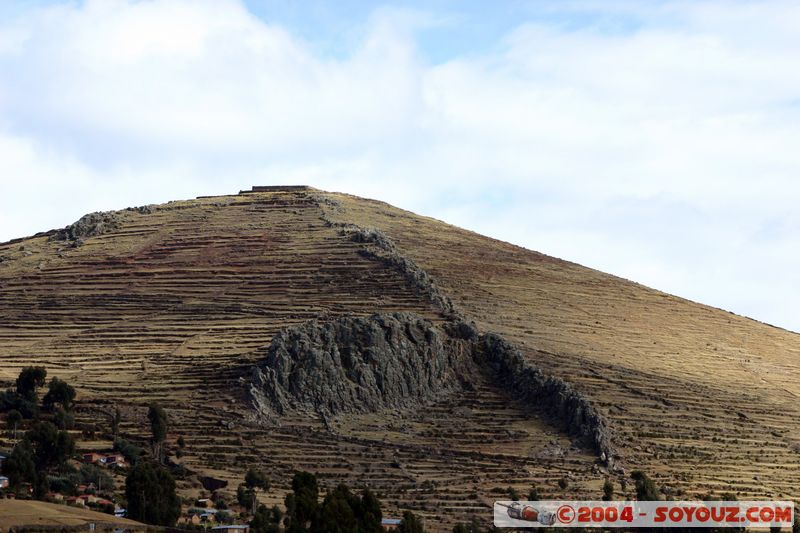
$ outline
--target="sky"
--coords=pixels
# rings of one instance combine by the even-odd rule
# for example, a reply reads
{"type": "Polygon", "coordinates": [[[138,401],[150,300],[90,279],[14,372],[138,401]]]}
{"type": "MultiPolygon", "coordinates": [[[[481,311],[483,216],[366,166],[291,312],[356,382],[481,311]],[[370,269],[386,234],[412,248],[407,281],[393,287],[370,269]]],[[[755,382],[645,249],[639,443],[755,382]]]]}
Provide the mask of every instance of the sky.
{"type": "Polygon", "coordinates": [[[800,209],[800,4],[793,1],[571,1],[430,1],[404,2],[257,0],[92,0],[67,2],[20,0],[0,3],[0,242],[67,225],[86,213],[206,195],[235,193],[252,185],[301,184],[383,200],[406,209],[794,331],[800,331],[800,209]]]}

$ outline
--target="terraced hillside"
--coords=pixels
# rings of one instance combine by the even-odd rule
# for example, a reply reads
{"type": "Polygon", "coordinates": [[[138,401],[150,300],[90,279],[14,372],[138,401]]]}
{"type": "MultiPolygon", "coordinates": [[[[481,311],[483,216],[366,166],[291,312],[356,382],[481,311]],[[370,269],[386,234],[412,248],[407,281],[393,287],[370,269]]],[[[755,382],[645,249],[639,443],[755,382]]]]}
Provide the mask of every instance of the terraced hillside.
{"type": "MultiPolygon", "coordinates": [[[[489,519],[489,503],[513,486],[524,495],[534,483],[545,496],[598,498],[606,474],[622,478],[626,469],[644,468],[672,491],[732,490],[740,495],[799,498],[800,434],[800,336],[664,294],[624,280],[477,235],[376,202],[303,188],[267,188],[254,192],[150,206],[90,218],[66,232],[53,232],[0,245],[0,380],[11,381],[23,365],[38,364],[78,385],[83,420],[99,421],[117,405],[123,410],[123,432],[144,437],[146,403],[156,399],[165,405],[173,422],[169,439],[185,436],[188,446],[183,462],[195,472],[230,480],[232,493],[249,465],[264,466],[275,486],[264,501],[281,502],[293,469],[317,470],[328,488],[341,480],[376,489],[392,516],[406,507],[421,512],[434,529],[445,529],[471,515],[489,519]],[[269,342],[280,329],[316,318],[398,311],[416,313],[440,326],[456,315],[475,322],[479,332],[497,331],[521,349],[528,362],[578,388],[607,420],[618,455],[616,468],[607,469],[593,451],[573,444],[545,408],[516,400],[489,376],[478,376],[469,389],[414,409],[324,417],[292,414],[271,425],[256,417],[248,393],[253,366],[264,359],[269,342]]],[[[185,494],[197,496],[197,487],[184,483],[185,494]]]]}
{"type": "Polygon", "coordinates": [[[381,229],[402,252],[431,274],[446,294],[483,329],[499,332],[521,347],[530,361],[577,386],[604,412],[611,423],[623,464],[655,473],[663,484],[691,492],[730,491],[743,496],[800,499],[800,335],[666,294],[637,284],[409,213],[379,202],[332,193],[326,211],[331,219],[381,229]]]}
{"type": "MultiPolygon", "coordinates": [[[[391,509],[416,508],[443,527],[471,512],[486,516],[491,495],[512,485],[525,492],[534,482],[554,487],[566,474],[576,479],[575,489],[594,495],[603,481],[591,452],[576,447],[534,409],[517,409],[492,381],[476,382],[474,391],[409,412],[386,412],[327,420],[300,416],[283,418],[279,426],[260,426],[247,398],[248,380],[274,334],[282,328],[318,317],[407,310],[441,324],[441,310],[397,269],[363,253],[366,247],[326,220],[321,205],[325,199],[313,191],[290,189],[180,202],[113,213],[61,233],[55,232],[0,245],[0,379],[10,383],[24,365],[40,364],[78,386],[83,420],[101,424],[117,405],[123,413],[123,433],[146,437],[146,404],[154,400],[165,404],[172,421],[170,439],[184,435],[189,451],[183,462],[197,473],[229,480],[232,494],[249,466],[263,465],[276,487],[266,499],[281,502],[294,469],[319,471],[327,487],[343,481],[376,489],[391,509]]],[[[186,484],[186,494],[197,496],[199,490],[186,484]]]]}

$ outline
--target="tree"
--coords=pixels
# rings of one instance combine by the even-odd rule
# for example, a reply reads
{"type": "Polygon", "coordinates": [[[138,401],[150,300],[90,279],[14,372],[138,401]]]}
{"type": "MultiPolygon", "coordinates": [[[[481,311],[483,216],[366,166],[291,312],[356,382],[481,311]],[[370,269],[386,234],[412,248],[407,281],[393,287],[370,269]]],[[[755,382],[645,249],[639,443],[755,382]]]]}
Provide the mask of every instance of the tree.
{"type": "Polygon", "coordinates": [[[261,489],[265,492],[269,490],[270,486],[269,482],[263,472],[251,468],[247,472],[245,478],[245,483],[248,489],[252,494],[252,513],[255,514],[257,502],[257,497],[256,490],[261,489]]]}
{"type": "Polygon", "coordinates": [[[16,489],[24,482],[29,482],[35,484],[37,474],[36,465],[34,459],[34,452],[28,440],[24,440],[16,445],[9,456],[4,463],[3,467],[3,471],[9,479],[9,483],[12,488],[16,489]]]}
{"type": "Polygon", "coordinates": [[[157,464],[143,462],[131,469],[126,479],[125,493],[128,504],[127,510],[129,518],[150,524],[170,527],[174,526],[180,514],[180,500],[175,492],[175,482],[169,472],[163,467],[157,464]]]}
{"type": "Polygon", "coordinates": [[[16,391],[18,395],[35,403],[39,401],[36,393],[37,388],[43,386],[45,383],[47,372],[45,368],[40,366],[31,366],[23,368],[16,381],[16,391]]]}
{"type": "Polygon", "coordinates": [[[254,507],[255,503],[255,496],[254,492],[248,489],[245,484],[241,483],[237,488],[237,501],[240,506],[246,509],[250,509],[254,507]]]}
{"type": "Polygon", "coordinates": [[[281,510],[276,505],[269,509],[263,505],[260,505],[250,523],[250,529],[252,533],[280,533],[280,523],[282,516],[281,510]]]}
{"type": "Polygon", "coordinates": [[[384,533],[381,521],[382,515],[379,501],[369,489],[363,491],[360,498],[353,494],[344,484],[340,484],[336,489],[327,494],[312,521],[310,530],[314,533],[384,533]]]}
{"type": "Polygon", "coordinates": [[[300,533],[308,531],[308,526],[317,511],[319,505],[318,502],[319,491],[317,479],[315,474],[307,472],[297,472],[293,478],[292,483],[292,492],[286,495],[285,502],[287,512],[285,520],[286,529],[287,533],[300,533]]]}
{"type": "Polygon", "coordinates": [[[78,473],[80,482],[87,485],[93,483],[97,488],[97,492],[107,491],[109,492],[114,490],[114,482],[112,477],[108,474],[106,470],[92,464],[82,464],[78,473]]]}
{"type": "Polygon", "coordinates": [[[656,501],[660,499],[659,494],[654,482],[644,473],[638,470],[632,472],[630,477],[634,480],[637,500],[642,501],[656,501]]]}
{"type": "Polygon", "coordinates": [[[21,442],[17,444],[5,464],[4,470],[9,478],[9,483],[16,488],[23,482],[31,483],[34,489],[34,496],[40,500],[48,491],[47,475],[55,468],[61,469],[65,467],[67,459],[74,453],[74,442],[67,432],[58,430],[54,425],[48,422],[38,422],[26,433],[21,442]]]}
{"type": "Polygon", "coordinates": [[[354,508],[359,506],[358,500],[345,485],[340,484],[336,489],[327,495],[319,509],[313,518],[310,531],[314,533],[359,533],[358,522],[354,508]]]}
{"type": "Polygon", "coordinates": [[[13,433],[13,437],[16,441],[17,437],[17,431],[19,423],[22,422],[23,418],[20,412],[15,409],[11,409],[6,415],[6,423],[8,427],[13,433]]]}
{"type": "Polygon", "coordinates": [[[397,529],[398,533],[424,533],[424,527],[422,521],[412,511],[405,511],[397,529]]]}
{"type": "Polygon", "coordinates": [[[168,425],[168,421],[166,413],[162,407],[158,403],[153,403],[149,406],[148,413],[148,418],[150,422],[152,437],[153,455],[159,463],[164,463],[163,450],[163,443],[166,438],[168,425]]]}
{"type": "Polygon", "coordinates": [[[37,469],[44,473],[55,467],[61,467],[75,452],[74,441],[67,431],[59,430],[51,422],[36,422],[23,438],[30,443],[33,450],[37,469]]]}
{"type": "Polygon", "coordinates": [[[74,388],[66,382],[54,376],[49,383],[49,389],[42,401],[44,406],[51,409],[55,404],[59,404],[65,411],[71,411],[74,400],[76,396],[76,392],[74,388]]]}
{"type": "Polygon", "coordinates": [[[379,499],[369,489],[365,489],[362,494],[360,505],[360,509],[357,515],[360,533],[383,533],[381,504],[379,499]]]}
{"type": "MultiPolygon", "coordinates": [[[[453,527],[453,533],[482,533],[482,530],[479,524],[473,519],[468,523],[460,523],[453,527]]],[[[528,500],[531,501],[538,501],[536,500],[528,500]]]]}
{"type": "Polygon", "coordinates": [[[606,479],[603,485],[603,501],[609,501],[613,500],[614,494],[614,485],[610,478],[606,478],[606,479]]]}
{"type": "Polygon", "coordinates": [[[538,501],[542,498],[540,498],[540,494],[537,486],[533,485],[535,486],[532,486],[528,494],[528,501],[538,501]]]}
{"type": "Polygon", "coordinates": [[[119,434],[119,428],[121,421],[121,414],[119,408],[115,407],[114,413],[111,416],[111,429],[114,440],[116,440],[119,434]]]}
{"type": "Polygon", "coordinates": [[[56,410],[53,416],[53,421],[58,428],[64,430],[71,429],[74,425],[74,418],[72,414],[60,407],[56,409],[56,410]]]}

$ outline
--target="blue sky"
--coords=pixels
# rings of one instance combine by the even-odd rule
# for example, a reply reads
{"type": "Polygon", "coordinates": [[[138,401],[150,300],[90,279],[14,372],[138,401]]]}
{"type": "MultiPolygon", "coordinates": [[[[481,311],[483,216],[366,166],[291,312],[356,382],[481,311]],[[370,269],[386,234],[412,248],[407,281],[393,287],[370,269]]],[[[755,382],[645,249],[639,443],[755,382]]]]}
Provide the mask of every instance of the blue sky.
{"type": "Polygon", "coordinates": [[[82,2],[24,1],[0,5],[0,241],[68,224],[85,213],[210,194],[231,193],[255,184],[302,183],[379,199],[480,232],[796,331],[800,329],[795,303],[800,285],[800,220],[798,213],[800,162],[800,68],[800,5],[786,1],[686,1],[330,2],[207,0],[94,0],[82,2]]]}

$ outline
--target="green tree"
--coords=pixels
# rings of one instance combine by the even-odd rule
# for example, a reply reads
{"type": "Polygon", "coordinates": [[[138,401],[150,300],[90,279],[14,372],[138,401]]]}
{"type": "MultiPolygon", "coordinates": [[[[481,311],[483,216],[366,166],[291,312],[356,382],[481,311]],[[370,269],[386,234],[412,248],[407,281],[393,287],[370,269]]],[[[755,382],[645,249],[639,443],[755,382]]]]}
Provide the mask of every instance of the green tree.
{"type": "Polygon", "coordinates": [[[606,478],[606,479],[603,485],[603,501],[609,501],[613,500],[614,494],[614,485],[610,478],[606,478]]]}
{"type": "Polygon", "coordinates": [[[541,500],[540,493],[536,485],[532,486],[528,494],[528,501],[537,501],[541,500]]]}
{"type": "Polygon", "coordinates": [[[250,523],[250,527],[251,533],[280,533],[280,522],[283,516],[281,511],[276,505],[269,509],[264,505],[260,505],[250,523]]]}
{"type": "Polygon", "coordinates": [[[254,492],[248,489],[244,483],[241,483],[237,488],[237,501],[239,505],[246,509],[251,509],[255,504],[255,497],[254,492]]]}
{"type": "Polygon", "coordinates": [[[31,366],[23,368],[16,381],[16,391],[18,395],[34,403],[38,402],[37,388],[42,387],[45,383],[47,372],[45,368],[40,366],[31,366]]]}
{"type": "Polygon", "coordinates": [[[63,466],[75,451],[74,441],[67,431],[59,430],[51,422],[36,422],[24,437],[30,443],[33,450],[37,469],[45,473],[53,468],[63,466]]]}
{"type": "Polygon", "coordinates": [[[17,439],[17,435],[18,425],[22,422],[23,418],[20,412],[15,409],[11,409],[6,415],[6,423],[9,429],[12,433],[15,440],[17,439]]]}
{"type": "Polygon", "coordinates": [[[48,422],[36,422],[24,436],[21,442],[17,444],[4,466],[4,470],[9,478],[9,483],[17,489],[22,482],[30,482],[34,489],[34,496],[38,499],[44,497],[48,489],[47,476],[52,470],[65,468],[67,460],[74,452],[74,442],[67,432],[58,430],[54,425],[48,422]]]}
{"type": "Polygon", "coordinates": [[[116,440],[119,434],[119,429],[121,422],[121,413],[118,407],[115,407],[113,415],[111,415],[111,430],[114,440],[116,440]]]}
{"type": "Polygon", "coordinates": [[[383,533],[381,504],[379,499],[369,489],[365,489],[362,494],[359,511],[357,513],[360,533],[383,533]]]}
{"type": "Polygon", "coordinates": [[[3,467],[3,471],[8,478],[10,486],[14,489],[18,489],[21,483],[28,482],[35,484],[37,476],[37,471],[34,456],[34,452],[29,441],[24,440],[16,445],[9,456],[4,463],[3,467]]]}
{"type": "Polygon", "coordinates": [[[76,392],[74,388],[66,382],[56,377],[50,380],[48,392],[43,399],[43,405],[51,410],[54,405],[58,404],[66,411],[71,411],[74,400],[76,396],[76,392]]]}
{"type": "Polygon", "coordinates": [[[74,419],[73,414],[69,412],[60,407],[55,410],[53,417],[53,421],[58,428],[64,430],[71,429],[74,425],[74,419]]]}
{"type": "Polygon", "coordinates": [[[300,533],[308,531],[309,524],[317,512],[318,506],[319,489],[316,475],[312,473],[302,471],[295,474],[292,481],[292,492],[285,497],[286,513],[285,523],[287,533],[300,533]]]}
{"type": "Polygon", "coordinates": [[[112,477],[108,474],[106,470],[95,465],[91,464],[82,464],[78,473],[79,479],[82,484],[88,484],[93,483],[97,488],[97,492],[111,492],[114,488],[114,482],[112,477]]]}
{"type": "Polygon", "coordinates": [[[269,490],[270,486],[269,482],[265,475],[262,471],[257,470],[250,468],[245,475],[245,484],[250,492],[252,493],[252,504],[251,506],[253,515],[256,511],[257,499],[257,489],[261,489],[265,492],[269,490]]]}
{"type": "Polygon", "coordinates": [[[143,462],[131,469],[126,479],[125,488],[125,493],[128,504],[128,517],[148,524],[166,526],[174,526],[180,514],[180,501],[175,491],[175,481],[166,469],[157,464],[143,462]]]}
{"type": "Polygon", "coordinates": [[[397,529],[398,533],[424,533],[424,528],[422,520],[410,511],[405,511],[397,529]]]}
{"type": "Polygon", "coordinates": [[[336,489],[327,495],[313,518],[310,531],[314,533],[359,533],[358,524],[355,507],[359,506],[358,500],[345,485],[340,484],[336,489]]]}
{"type": "Polygon", "coordinates": [[[164,460],[163,445],[167,435],[168,425],[168,420],[167,415],[163,408],[158,403],[152,403],[149,407],[147,416],[151,427],[153,454],[157,461],[163,464],[164,460]]]}
{"type": "Polygon", "coordinates": [[[659,494],[654,482],[643,472],[638,470],[632,472],[630,477],[634,480],[637,500],[642,501],[656,501],[660,499],[659,494]]]}

